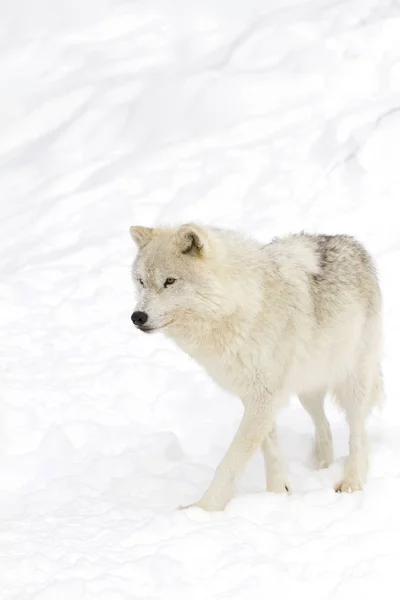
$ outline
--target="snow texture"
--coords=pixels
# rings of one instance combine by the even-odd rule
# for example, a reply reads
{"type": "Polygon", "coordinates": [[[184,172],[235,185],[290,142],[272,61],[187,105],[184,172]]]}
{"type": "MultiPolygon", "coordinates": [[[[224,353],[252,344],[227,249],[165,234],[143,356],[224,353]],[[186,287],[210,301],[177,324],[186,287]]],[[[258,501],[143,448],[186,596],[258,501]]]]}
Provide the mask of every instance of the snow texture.
{"type": "Polygon", "coordinates": [[[382,0],[34,0],[2,0],[0,6],[0,210],[0,329],[1,333],[0,474],[0,600],[216,600],[397,598],[399,593],[400,523],[399,284],[400,10],[398,2],[382,0]],[[198,366],[160,335],[146,337],[133,329],[130,319],[134,301],[129,269],[135,252],[127,230],[131,224],[149,225],[189,220],[239,229],[266,241],[274,236],[303,229],[315,232],[353,234],[365,243],[377,261],[384,298],[385,340],[384,372],[387,398],[384,409],[370,417],[371,471],[364,492],[340,496],[333,491],[347,452],[347,425],[332,402],[328,405],[335,443],[335,462],[327,471],[314,470],[312,460],[312,423],[295,398],[279,417],[279,436],[288,461],[293,492],[288,498],[266,493],[261,456],[255,456],[225,512],[208,514],[196,508],[182,513],[175,507],[199,499],[240,420],[240,402],[215,386],[198,366]]]}

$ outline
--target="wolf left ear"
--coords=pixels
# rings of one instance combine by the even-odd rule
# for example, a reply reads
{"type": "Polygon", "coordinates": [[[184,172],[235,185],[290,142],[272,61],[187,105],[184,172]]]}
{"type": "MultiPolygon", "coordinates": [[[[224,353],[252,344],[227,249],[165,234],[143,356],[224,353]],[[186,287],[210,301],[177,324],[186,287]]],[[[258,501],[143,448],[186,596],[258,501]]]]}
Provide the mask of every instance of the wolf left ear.
{"type": "Polygon", "coordinates": [[[153,236],[153,232],[154,232],[153,228],[149,228],[140,226],[132,226],[129,231],[132,238],[139,248],[142,248],[148,244],[151,240],[153,236]]]}
{"type": "Polygon", "coordinates": [[[178,241],[180,249],[183,254],[188,254],[201,257],[203,256],[206,249],[206,234],[201,228],[196,225],[190,224],[185,224],[180,227],[178,231],[178,241]]]}

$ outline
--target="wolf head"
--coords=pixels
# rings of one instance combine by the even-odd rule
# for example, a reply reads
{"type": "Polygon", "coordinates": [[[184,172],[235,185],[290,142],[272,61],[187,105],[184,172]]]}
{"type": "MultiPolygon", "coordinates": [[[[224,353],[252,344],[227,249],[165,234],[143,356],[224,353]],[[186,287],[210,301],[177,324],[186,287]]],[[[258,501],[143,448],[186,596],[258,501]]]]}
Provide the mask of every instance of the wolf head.
{"type": "Polygon", "coordinates": [[[219,261],[215,260],[218,243],[213,237],[210,230],[193,224],[187,224],[176,228],[163,228],[157,229],[142,227],[130,227],[130,233],[138,248],[138,253],[133,265],[132,274],[138,293],[138,300],[131,318],[135,326],[142,331],[150,332],[163,329],[167,333],[172,334],[200,323],[206,324],[224,314],[229,305],[223,284],[224,274],[219,261]]]}

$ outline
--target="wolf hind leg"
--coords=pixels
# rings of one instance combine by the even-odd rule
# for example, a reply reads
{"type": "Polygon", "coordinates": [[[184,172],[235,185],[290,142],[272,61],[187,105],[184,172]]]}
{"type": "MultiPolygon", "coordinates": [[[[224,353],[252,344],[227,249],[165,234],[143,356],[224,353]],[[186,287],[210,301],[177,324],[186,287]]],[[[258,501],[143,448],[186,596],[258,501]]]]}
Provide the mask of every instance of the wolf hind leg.
{"type": "Polygon", "coordinates": [[[372,406],[380,402],[383,392],[383,387],[380,369],[374,371],[378,374],[372,377],[367,365],[363,365],[348,377],[345,382],[336,389],[336,399],[345,412],[349,426],[349,455],[345,466],[343,478],[336,486],[336,491],[343,492],[357,491],[362,489],[367,477],[368,469],[368,443],[365,423],[372,406]]]}

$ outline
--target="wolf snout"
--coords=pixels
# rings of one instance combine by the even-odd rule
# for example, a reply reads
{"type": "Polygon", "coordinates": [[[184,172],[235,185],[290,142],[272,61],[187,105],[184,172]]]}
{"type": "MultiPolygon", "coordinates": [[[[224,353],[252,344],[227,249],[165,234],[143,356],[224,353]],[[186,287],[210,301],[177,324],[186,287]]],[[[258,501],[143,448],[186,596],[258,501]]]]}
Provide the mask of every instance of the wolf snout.
{"type": "Polygon", "coordinates": [[[135,326],[140,328],[141,327],[147,322],[148,318],[148,314],[142,311],[135,311],[131,316],[132,321],[135,326]]]}

